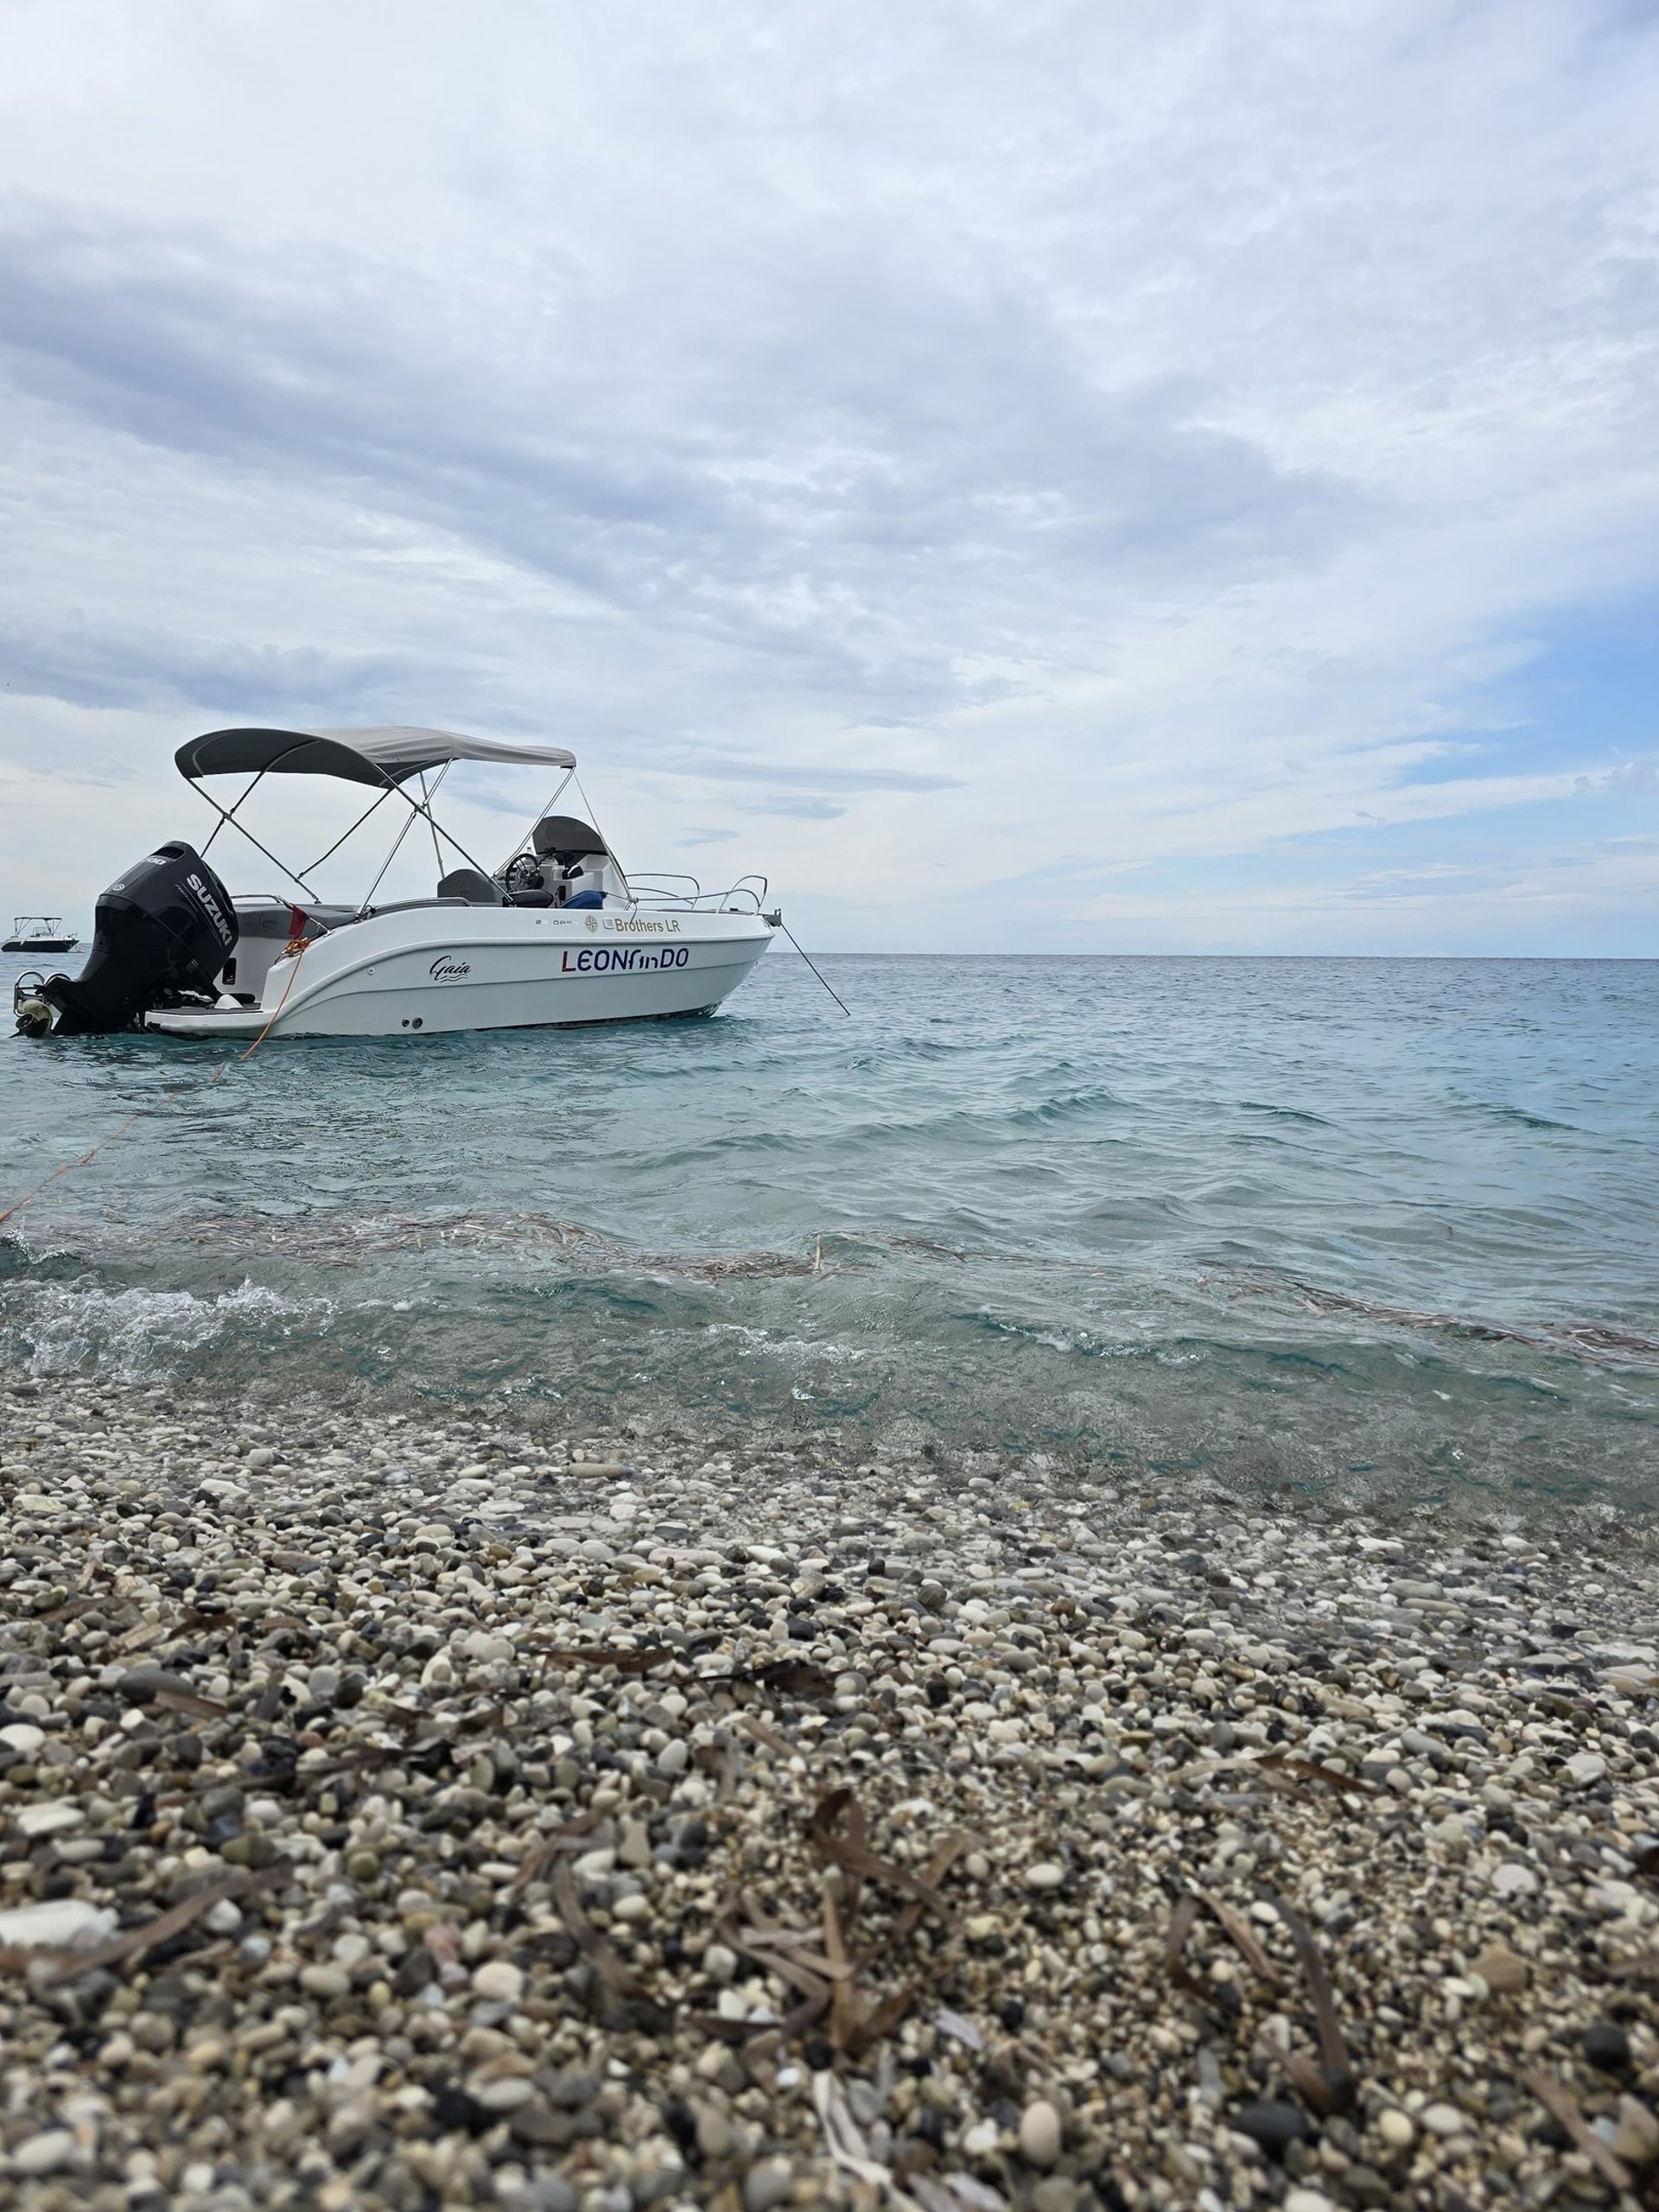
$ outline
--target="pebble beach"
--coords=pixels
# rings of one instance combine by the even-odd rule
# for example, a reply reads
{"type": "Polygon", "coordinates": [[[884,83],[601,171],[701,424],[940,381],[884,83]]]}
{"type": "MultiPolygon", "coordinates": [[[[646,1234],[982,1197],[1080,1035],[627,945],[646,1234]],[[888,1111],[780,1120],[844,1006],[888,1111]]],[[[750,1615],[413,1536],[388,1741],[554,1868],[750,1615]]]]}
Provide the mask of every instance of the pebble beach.
{"type": "Polygon", "coordinates": [[[321,1401],[243,1408],[188,1389],[16,1377],[0,1389],[0,2195],[32,2212],[493,2205],[529,2212],[841,2206],[963,2212],[1659,2203],[1658,1567],[1648,1539],[1612,1520],[1553,1523],[1548,1514],[1268,1500],[1077,1461],[755,1433],[696,1435],[641,1419],[609,1435],[570,1437],[504,1407],[347,1413],[321,1401]]]}

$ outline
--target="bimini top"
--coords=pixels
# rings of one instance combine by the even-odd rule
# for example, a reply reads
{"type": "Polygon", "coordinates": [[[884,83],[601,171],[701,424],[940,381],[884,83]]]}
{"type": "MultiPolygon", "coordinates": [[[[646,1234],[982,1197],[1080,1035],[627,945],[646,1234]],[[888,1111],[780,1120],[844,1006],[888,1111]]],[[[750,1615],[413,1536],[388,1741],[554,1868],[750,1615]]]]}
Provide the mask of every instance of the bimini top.
{"type": "Polygon", "coordinates": [[[439,730],[408,726],[353,729],[289,730],[255,728],[221,729],[192,740],[178,750],[175,759],[181,775],[191,780],[218,774],[274,772],[323,775],[382,787],[454,760],[473,760],[499,764],[540,764],[574,769],[575,755],[561,747],[513,746],[439,730]]]}

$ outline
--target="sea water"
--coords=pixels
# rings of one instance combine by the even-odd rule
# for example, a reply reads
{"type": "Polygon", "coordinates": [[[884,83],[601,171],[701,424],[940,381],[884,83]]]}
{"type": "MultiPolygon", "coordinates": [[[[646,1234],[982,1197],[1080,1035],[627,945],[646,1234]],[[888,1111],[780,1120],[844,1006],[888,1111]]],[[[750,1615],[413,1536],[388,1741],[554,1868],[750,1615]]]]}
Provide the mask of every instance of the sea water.
{"type": "Polygon", "coordinates": [[[781,943],[718,1018],[672,1023],[365,1042],[276,1042],[234,1066],[231,1050],[148,1037],[0,1044],[0,1209],[130,1119],[125,1131],[0,1228],[0,1364],[14,1373],[99,1372],[138,1391],[182,1380],[218,1391],[537,1401],[539,1418],[577,1437],[636,1416],[734,1436],[752,1425],[836,1431],[855,1450],[894,1439],[1090,1457],[1138,1478],[1427,1497],[1480,1491],[1508,1510],[1574,1504],[1645,1512],[1659,1477],[1659,963],[846,957],[825,963],[848,1019],[781,943]]]}

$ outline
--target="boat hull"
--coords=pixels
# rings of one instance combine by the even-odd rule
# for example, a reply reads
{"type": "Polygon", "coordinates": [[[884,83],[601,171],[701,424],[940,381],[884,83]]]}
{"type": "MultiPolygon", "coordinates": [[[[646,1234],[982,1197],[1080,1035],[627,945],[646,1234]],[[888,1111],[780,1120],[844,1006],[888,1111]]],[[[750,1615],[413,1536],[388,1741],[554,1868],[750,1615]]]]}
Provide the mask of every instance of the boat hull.
{"type": "Polygon", "coordinates": [[[578,913],[513,908],[423,906],[372,916],[312,941],[298,961],[277,960],[270,969],[258,1005],[232,1009],[164,1009],[146,1015],[145,1027],[179,1037],[384,1037],[658,1020],[714,1011],[743,980],[766,949],[772,931],[760,916],[727,913],[578,913]]]}

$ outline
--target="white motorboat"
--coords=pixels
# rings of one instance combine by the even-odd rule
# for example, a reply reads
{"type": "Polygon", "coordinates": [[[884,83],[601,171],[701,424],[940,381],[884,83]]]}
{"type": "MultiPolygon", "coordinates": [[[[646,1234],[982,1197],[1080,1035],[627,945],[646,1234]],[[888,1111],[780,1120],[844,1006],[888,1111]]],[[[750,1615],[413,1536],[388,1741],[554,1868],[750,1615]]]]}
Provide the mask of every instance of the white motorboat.
{"type": "Polygon", "coordinates": [[[74,950],[79,942],[75,933],[66,931],[60,917],[42,915],[16,916],[11,933],[0,946],[0,950],[9,953],[36,954],[60,953],[74,950]]]}
{"type": "Polygon", "coordinates": [[[99,899],[92,949],[80,977],[25,976],[13,995],[20,1028],[30,1034],[92,1034],[138,1027],[181,1038],[377,1037],[652,1020],[713,1013],[762,956],[782,916],[765,912],[766,880],[747,877],[723,891],[705,893],[691,877],[630,879],[596,827],[553,810],[576,767],[571,753],[411,728],[301,731],[247,728],[215,731],[184,745],[175,760],[189,782],[241,772],[252,779],[229,809],[202,792],[220,819],[200,853],[184,842],[166,843],[118,880],[99,899]],[[387,801],[409,810],[367,895],[354,906],[319,900],[308,880],[321,862],[295,873],[276,860],[238,817],[245,801],[270,774],[323,776],[373,788],[379,794],[347,838],[387,801]],[[452,763],[552,766],[563,779],[510,856],[493,870],[480,866],[432,814],[431,799],[452,763]],[[375,894],[410,828],[429,828],[441,868],[446,845],[458,858],[429,897],[375,904],[375,894]],[[303,894],[231,894],[205,856],[226,827],[244,836],[303,894]]]}

